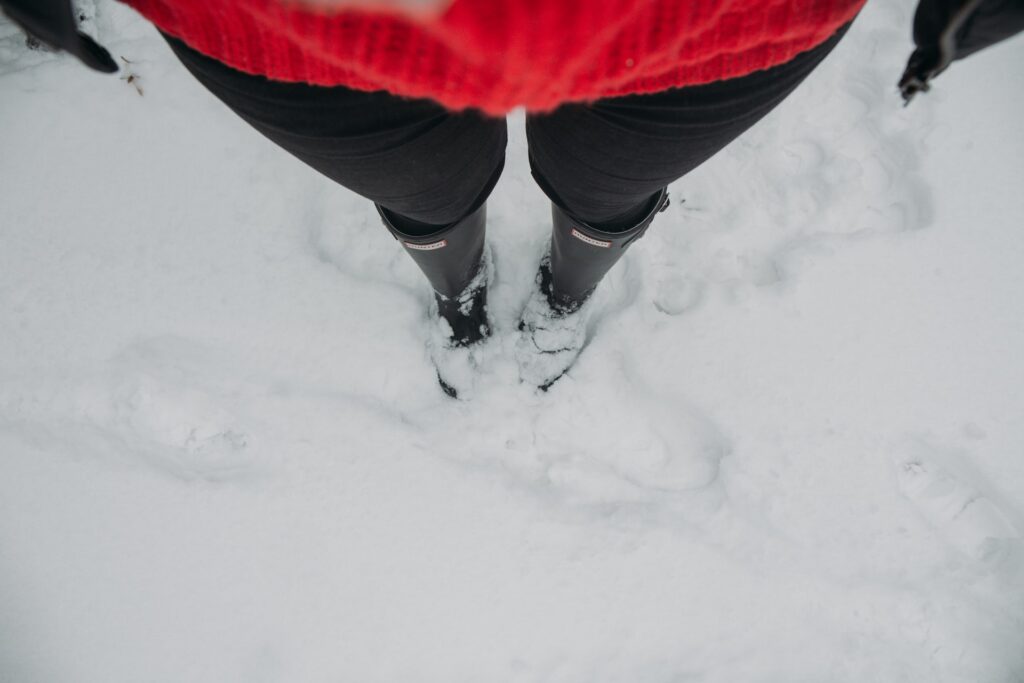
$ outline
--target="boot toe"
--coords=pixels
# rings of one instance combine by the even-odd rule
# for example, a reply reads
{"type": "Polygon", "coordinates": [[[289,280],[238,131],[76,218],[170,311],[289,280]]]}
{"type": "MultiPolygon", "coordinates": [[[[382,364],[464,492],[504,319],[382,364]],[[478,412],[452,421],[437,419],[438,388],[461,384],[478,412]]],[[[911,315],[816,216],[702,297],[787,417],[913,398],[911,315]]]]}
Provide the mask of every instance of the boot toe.
{"type": "Polygon", "coordinates": [[[516,344],[516,358],[519,368],[521,381],[546,390],[570,368],[584,347],[586,339],[586,314],[589,309],[585,305],[572,313],[560,313],[552,309],[545,294],[539,287],[528,302],[519,325],[519,337],[516,344]]]}

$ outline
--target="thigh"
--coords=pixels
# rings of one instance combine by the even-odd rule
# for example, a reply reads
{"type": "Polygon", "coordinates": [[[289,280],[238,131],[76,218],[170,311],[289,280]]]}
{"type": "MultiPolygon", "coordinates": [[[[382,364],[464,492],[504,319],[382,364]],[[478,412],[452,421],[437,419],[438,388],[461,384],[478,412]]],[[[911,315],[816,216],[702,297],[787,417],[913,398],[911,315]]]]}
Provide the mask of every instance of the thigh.
{"type": "Polygon", "coordinates": [[[673,89],[649,95],[637,95],[601,100],[589,105],[566,105],[547,115],[529,116],[527,124],[531,166],[538,182],[551,199],[581,219],[596,223],[611,220],[645,201],[651,195],[701,164],[761,119],[791,93],[831,51],[845,33],[847,26],[821,45],[794,58],[790,62],[740,78],[704,85],[673,89]]]}
{"type": "Polygon", "coordinates": [[[450,112],[431,100],[401,98],[382,91],[364,92],[342,87],[324,87],[276,81],[240,72],[197,52],[176,39],[164,35],[174,52],[186,67],[208,90],[270,140],[338,183],[400,215],[426,223],[441,225],[461,219],[485,200],[497,180],[503,164],[507,132],[505,119],[486,117],[476,112],[450,112]]]}

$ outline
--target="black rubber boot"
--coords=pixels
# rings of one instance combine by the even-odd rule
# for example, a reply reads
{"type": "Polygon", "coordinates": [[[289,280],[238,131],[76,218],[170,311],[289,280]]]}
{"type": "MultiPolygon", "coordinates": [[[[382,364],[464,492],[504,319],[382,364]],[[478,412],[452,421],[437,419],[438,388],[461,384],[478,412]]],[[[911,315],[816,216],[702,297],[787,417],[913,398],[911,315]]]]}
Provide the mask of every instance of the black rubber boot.
{"type": "Polygon", "coordinates": [[[425,275],[434,291],[439,320],[428,338],[428,346],[441,389],[452,398],[466,398],[472,395],[483,340],[492,334],[487,313],[487,290],[490,271],[489,259],[485,251],[486,208],[484,204],[465,218],[426,235],[411,235],[395,226],[402,221],[378,204],[377,209],[386,227],[403,246],[425,275]]]}
{"type": "Polygon", "coordinates": [[[402,245],[423,272],[434,291],[440,317],[447,321],[451,328],[451,345],[455,347],[469,346],[489,336],[490,328],[486,312],[487,289],[485,279],[483,255],[486,221],[486,203],[468,216],[427,236],[414,236],[405,233],[395,226],[396,221],[384,207],[376,206],[385,226],[402,245]]]}
{"type": "Polygon", "coordinates": [[[542,259],[536,279],[536,288],[525,306],[519,326],[520,336],[516,345],[516,354],[521,380],[545,391],[569,369],[585,345],[588,309],[584,305],[608,270],[621,258],[628,246],[642,236],[657,214],[668,206],[667,192],[663,189],[651,198],[635,224],[619,232],[604,231],[574,218],[558,206],[553,205],[553,229],[550,250],[542,259]]]}
{"type": "Polygon", "coordinates": [[[633,226],[621,231],[609,232],[594,227],[572,216],[556,205],[552,203],[553,227],[549,265],[550,271],[545,273],[542,263],[541,273],[542,285],[552,306],[556,311],[568,313],[576,311],[590,296],[606,273],[624,254],[627,248],[643,235],[657,214],[665,210],[669,203],[667,191],[663,189],[651,197],[641,219],[633,226]]]}

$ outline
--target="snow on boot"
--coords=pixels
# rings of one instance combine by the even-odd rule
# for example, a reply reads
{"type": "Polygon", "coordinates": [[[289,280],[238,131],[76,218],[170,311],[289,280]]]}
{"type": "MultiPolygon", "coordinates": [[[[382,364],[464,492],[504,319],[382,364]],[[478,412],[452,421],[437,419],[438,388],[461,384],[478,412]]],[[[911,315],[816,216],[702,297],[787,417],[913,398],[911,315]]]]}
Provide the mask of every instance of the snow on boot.
{"type": "Polygon", "coordinates": [[[515,345],[521,380],[546,390],[567,371],[581,351],[585,342],[585,330],[589,309],[587,302],[606,273],[622,256],[630,245],[642,236],[657,214],[668,207],[667,191],[663,189],[650,198],[641,219],[632,226],[613,232],[602,230],[572,216],[556,204],[552,204],[553,228],[549,251],[542,259],[536,280],[537,286],[526,306],[519,326],[520,336],[515,345]]]}
{"type": "Polygon", "coordinates": [[[546,391],[572,364],[584,346],[586,320],[590,307],[582,303],[570,308],[563,308],[551,298],[550,254],[544,254],[536,279],[536,286],[523,312],[519,325],[520,335],[516,345],[516,359],[519,366],[520,380],[546,391]]]}
{"type": "Polygon", "coordinates": [[[486,247],[477,273],[464,290],[454,297],[448,297],[436,292],[431,314],[433,323],[428,344],[431,359],[436,369],[439,383],[443,391],[453,398],[467,399],[471,397],[475,381],[484,353],[484,342],[490,337],[491,329],[487,312],[487,291],[493,281],[493,266],[489,247],[486,247]]]}
{"type": "Polygon", "coordinates": [[[403,246],[427,278],[435,293],[431,314],[435,321],[429,340],[431,357],[437,369],[439,383],[446,394],[455,398],[463,394],[459,388],[469,389],[476,365],[474,349],[492,333],[487,314],[487,290],[491,277],[491,260],[485,250],[486,205],[482,205],[472,213],[460,220],[424,235],[413,235],[399,227],[401,219],[377,204],[378,211],[386,227],[403,246]]]}

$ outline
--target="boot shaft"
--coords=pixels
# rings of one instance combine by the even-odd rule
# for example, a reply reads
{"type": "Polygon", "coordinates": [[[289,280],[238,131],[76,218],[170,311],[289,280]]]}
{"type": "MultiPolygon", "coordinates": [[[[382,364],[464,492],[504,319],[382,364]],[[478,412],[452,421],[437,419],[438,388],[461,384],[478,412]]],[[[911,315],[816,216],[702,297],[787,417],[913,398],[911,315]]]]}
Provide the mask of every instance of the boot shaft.
{"type": "Polygon", "coordinates": [[[424,274],[436,293],[447,299],[455,299],[470,283],[478,273],[481,266],[485,239],[486,219],[486,202],[466,217],[425,236],[414,236],[401,231],[387,209],[375,204],[385,226],[402,245],[424,274]]]}
{"type": "Polygon", "coordinates": [[[667,191],[663,189],[650,198],[647,209],[637,223],[623,231],[607,232],[574,217],[552,202],[553,226],[550,259],[550,287],[547,292],[551,306],[566,313],[578,308],[593,292],[608,271],[622,256],[628,247],[643,235],[657,214],[668,207],[667,191]]]}

